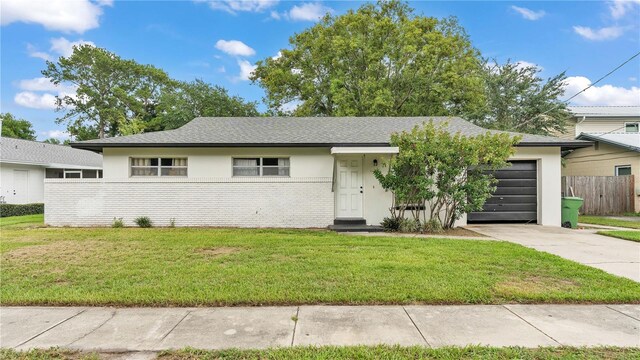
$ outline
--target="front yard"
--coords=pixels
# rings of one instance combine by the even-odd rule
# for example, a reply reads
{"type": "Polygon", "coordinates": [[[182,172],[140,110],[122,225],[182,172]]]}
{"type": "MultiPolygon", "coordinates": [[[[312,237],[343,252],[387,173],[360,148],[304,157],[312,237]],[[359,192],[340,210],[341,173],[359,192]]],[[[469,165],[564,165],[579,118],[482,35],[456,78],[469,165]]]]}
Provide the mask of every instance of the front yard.
{"type": "Polygon", "coordinates": [[[640,222],[636,221],[631,221],[619,219],[614,218],[605,216],[592,216],[580,215],[578,221],[580,223],[618,227],[637,229],[640,229],[640,222]]]}
{"type": "Polygon", "coordinates": [[[558,303],[640,303],[640,284],[585,266],[511,243],[495,241],[346,236],[326,231],[267,229],[191,229],[181,228],[151,229],[125,228],[38,228],[42,218],[34,217],[29,220],[2,218],[0,302],[4,305],[214,306],[223,305],[312,304],[387,304],[558,303]]]}
{"type": "Polygon", "coordinates": [[[640,242],[640,231],[629,231],[613,230],[611,231],[599,231],[598,234],[609,236],[622,239],[636,242],[640,242]]]}

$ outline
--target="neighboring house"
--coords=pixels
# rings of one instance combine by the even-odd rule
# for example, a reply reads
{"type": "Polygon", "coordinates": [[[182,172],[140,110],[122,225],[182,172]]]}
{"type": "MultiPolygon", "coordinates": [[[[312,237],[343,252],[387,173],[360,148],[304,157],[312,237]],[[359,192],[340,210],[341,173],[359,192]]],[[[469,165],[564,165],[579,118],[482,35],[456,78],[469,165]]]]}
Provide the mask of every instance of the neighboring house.
{"type": "Polygon", "coordinates": [[[90,151],[75,149],[65,146],[12,138],[0,137],[0,200],[13,204],[40,203],[44,202],[44,178],[102,178],[102,156],[90,151]]]}
{"type": "Polygon", "coordinates": [[[565,156],[565,166],[562,172],[563,176],[609,176],[634,175],[634,181],[635,211],[640,212],[640,106],[594,106],[590,107],[571,107],[570,109],[575,115],[570,132],[576,139],[592,141],[594,146],[575,150],[565,156]]]}
{"type": "MultiPolygon", "coordinates": [[[[58,226],[110,225],[114,218],[122,218],[129,226],[137,216],[148,216],[157,226],[167,226],[173,219],[177,226],[298,227],[325,227],[337,220],[361,221],[377,225],[388,215],[392,195],[381,188],[372,171],[383,165],[399,149],[389,146],[391,133],[412,129],[430,119],[437,123],[447,122],[449,131],[472,136],[488,131],[458,118],[392,117],[346,118],[273,118],[255,117],[251,118],[197,118],[179,129],[73,143],[72,147],[103,152],[104,179],[49,179],[45,182],[46,202],[45,223],[58,226]]],[[[502,173],[503,181],[483,212],[469,214],[472,221],[521,221],[560,226],[560,184],[561,150],[587,146],[591,143],[525,134],[513,157],[514,167],[502,173]]]]}

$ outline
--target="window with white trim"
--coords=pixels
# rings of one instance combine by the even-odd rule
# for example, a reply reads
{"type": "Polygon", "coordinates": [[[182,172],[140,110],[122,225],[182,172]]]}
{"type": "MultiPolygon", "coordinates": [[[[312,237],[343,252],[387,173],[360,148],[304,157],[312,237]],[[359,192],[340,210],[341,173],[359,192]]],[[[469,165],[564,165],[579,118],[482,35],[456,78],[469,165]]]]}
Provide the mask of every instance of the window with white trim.
{"type": "Polygon", "coordinates": [[[631,175],[631,165],[626,165],[622,166],[615,166],[615,175],[618,176],[631,175]]]}
{"type": "Polygon", "coordinates": [[[178,176],[187,177],[187,158],[131,158],[130,169],[131,177],[148,176],[178,176]]]}
{"type": "Polygon", "coordinates": [[[74,169],[52,168],[47,168],[45,172],[45,177],[50,179],[52,178],[56,178],[60,179],[64,178],[73,179],[77,179],[102,178],[102,170],[92,169],[74,169]]]}
{"type": "Polygon", "coordinates": [[[640,131],[640,123],[636,122],[632,122],[628,123],[625,123],[625,132],[628,133],[639,133],[640,131]]]}
{"type": "Polygon", "coordinates": [[[289,176],[290,172],[290,162],[289,158],[258,157],[259,158],[233,158],[233,176],[289,176]]]}

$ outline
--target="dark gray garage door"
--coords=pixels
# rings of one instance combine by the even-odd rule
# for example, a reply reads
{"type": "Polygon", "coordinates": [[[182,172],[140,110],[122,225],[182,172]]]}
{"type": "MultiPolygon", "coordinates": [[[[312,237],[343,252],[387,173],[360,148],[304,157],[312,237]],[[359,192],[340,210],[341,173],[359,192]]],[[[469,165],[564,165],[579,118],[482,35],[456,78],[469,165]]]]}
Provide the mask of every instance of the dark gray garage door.
{"type": "Polygon", "coordinates": [[[481,212],[475,212],[468,214],[468,222],[537,222],[537,167],[535,161],[513,161],[511,167],[499,170],[494,173],[499,182],[496,190],[492,197],[486,202],[481,212]]]}

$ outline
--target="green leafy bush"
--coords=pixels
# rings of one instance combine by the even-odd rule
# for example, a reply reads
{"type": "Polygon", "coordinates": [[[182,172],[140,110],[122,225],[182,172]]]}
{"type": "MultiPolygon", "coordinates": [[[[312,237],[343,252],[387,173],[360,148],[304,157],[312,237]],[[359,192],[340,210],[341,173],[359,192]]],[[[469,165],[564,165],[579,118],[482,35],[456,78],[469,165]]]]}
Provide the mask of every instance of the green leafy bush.
{"type": "Polygon", "coordinates": [[[421,228],[420,221],[412,218],[405,218],[400,221],[399,231],[411,233],[412,232],[416,232],[420,231],[421,228]]]}
{"type": "Polygon", "coordinates": [[[399,219],[395,217],[385,217],[381,223],[381,225],[384,230],[384,231],[393,232],[398,231],[400,226],[400,219],[399,219]]]}
{"type": "Polygon", "coordinates": [[[0,204],[0,217],[5,217],[18,216],[38,214],[44,214],[44,203],[33,203],[31,204],[0,204]]]}
{"type": "Polygon", "coordinates": [[[443,228],[440,222],[436,219],[430,219],[424,224],[422,228],[423,232],[428,233],[441,233],[443,232],[443,228]]]}
{"type": "Polygon", "coordinates": [[[115,228],[122,228],[124,227],[124,223],[123,218],[114,218],[113,220],[112,227],[115,228]]]}
{"type": "Polygon", "coordinates": [[[154,225],[153,224],[150,218],[145,216],[141,217],[139,217],[134,220],[134,221],[139,227],[144,228],[150,228],[154,225]]]}

